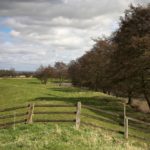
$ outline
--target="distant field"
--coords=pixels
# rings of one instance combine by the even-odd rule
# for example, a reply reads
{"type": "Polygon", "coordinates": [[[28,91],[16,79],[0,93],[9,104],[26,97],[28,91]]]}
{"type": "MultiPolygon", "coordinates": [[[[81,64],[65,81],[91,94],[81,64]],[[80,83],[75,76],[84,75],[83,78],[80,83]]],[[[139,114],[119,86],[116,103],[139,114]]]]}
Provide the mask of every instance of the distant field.
{"type": "MultiPolygon", "coordinates": [[[[116,97],[111,96],[98,92],[91,91],[73,87],[63,86],[59,87],[56,80],[49,80],[47,85],[40,84],[39,80],[32,78],[34,79],[0,79],[0,103],[1,109],[7,107],[15,106],[20,104],[29,103],[38,103],[61,104],[76,104],[79,100],[83,104],[90,105],[94,105],[95,107],[117,113],[123,113],[123,107],[121,99],[117,99],[116,97]]],[[[27,126],[20,126],[16,129],[16,133],[13,129],[5,130],[0,130],[0,146],[2,142],[3,148],[9,148],[9,146],[14,146],[14,150],[16,145],[13,143],[13,137],[22,141],[20,146],[27,148],[31,144],[35,141],[39,142],[38,134],[49,143],[54,142],[54,147],[58,144],[53,141],[49,141],[49,139],[43,135],[45,132],[46,136],[49,129],[51,133],[55,131],[46,126],[42,125],[34,125],[28,128],[27,126]],[[24,135],[18,135],[23,128],[23,134],[27,135],[27,146],[24,142],[24,135]],[[6,138],[9,145],[5,144],[3,138],[6,138]],[[37,132],[38,128],[40,128],[41,132],[37,132]],[[12,134],[10,138],[9,132],[12,134]],[[27,132],[34,132],[32,134],[27,132]],[[17,138],[20,137],[20,139],[17,138]],[[31,142],[30,140],[31,137],[31,142]]],[[[62,141],[66,139],[69,145],[64,147],[64,149],[72,145],[73,143],[69,144],[71,142],[68,138],[68,136],[73,136],[73,140],[75,138],[74,131],[78,138],[83,136],[83,140],[92,140],[88,134],[94,134],[96,142],[94,150],[98,149],[99,142],[104,142],[106,145],[102,145],[107,147],[107,139],[106,141],[101,139],[97,141],[97,137],[101,136],[101,134],[98,130],[98,133],[91,128],[92,132],[86,132],[85,126],[82,131],[78,132],[73,130],[74,123],[70,127],[70,124],[68,128],[59,126],[61,131],[60,136],[62,139],[60,146],[65,141],[62,141]],[[64,138],[62,134],[63,132],[67,132],[64,138]]],[[[83,117],[81,120],[82,123],[82,120],[94,123],[95,125],[99,125],[105,127],[109,129],[119,130],[123,132],[123,128],[116,124],[112,124],[83,117]]],[[[149,114],[145,114],[137,111],[132,108],[128,107],[127,112],[128,115],[145,121],[150,122],[150,118],[149,114]]],[[[148,139],[150,138],[149,130],[145,128],[146,132],[145,134],[143,130],[135,131],[131,130],[129,131],[133,133],[138,136],[142,136],[148,139]]],[[[123,134],[116,134],[116,136],[120,136],[121,140],[115,138],[113,144],[113,138],[109,135],[104,135],[111,139],[110,142],[112,143],[108,146],[109,148],[115,144],[120,143],[123,139],[123,134]]],[[[82,112],[87,112],[94,115],[98,116],[102,114],[86,109],[82,109],[82,112]]],[[[56,114],[52,116],[47,116],[44,118],[53,118],[60,119],[56,114]]],[[[129,146],[136,149],[136,145],[132,144],[132,140],[129,146]]],[[[51,111],[55,110],[56,111],[60,111],[59,108],[52,108],[51,111]]],[[[44,145],[49,147],[49,144],[45,144],[40,141],[44,149],[44,145]]],[[[122,144],[122,149],[125,149],[127,145],[122,144]]],[[[66,116],[61,115],[60,118],[66,118],[66,116]]],[[[57,150],[62,149],[58,145],[57,150]]],[[[79,145],[85,145],[81,142],[79,145]]],[[[51,127],[55,127],[54,123],[51,127]]],[[[20,143],[16,140],[16,144],[20,143]]],[[[93,145],[89,145],[89,149],[93,145]]],[[[66,111],[66,108],[61,110],[66,111]]],[[[70,118],[75,117],[70,115],[70,118]]],[[[35,146],[39,147],[38,146],[35,142],[35,146]]],[[[87,146],[88,143],[86,143],[85,146],[87,146]]],[[[84,149],[82,146],[80,149],[84,149]]],[[[142,141],[138,144],[143,143],[142,141]]],[[[69,107],[67,109],[69,112],[69,107]]],[[[40,117],[43,118],[43,116],[40,117]]],[[[56,130],[57,133],[57,128],[56,130]]],[[[145,145],[146,147],[146,142],[145,145]]],[[[62,148],[63,150],[63,145],[62,148]]],[[[118,148],[119,150],[119,145],[118,148]]]]}
{"type": "Polygon", "coordinates": [[[96,104],[100,105],[105,107],[107,103],[108,100],[112,99],[116,101],[117,101],[116,98],[111,97],[99,92],[95,92],[81,89],[72,87],[63,86],[59,87],[57,83],[59,81],[55,80],[49,81],[47,85],[41,84],[39,80],[32,78],[34,79],[13,79],[9,78],[11,79],[0,79],[0,103],[1,107],[3,107],[10,106],[27,102],[28,103],[32,101],[37,102],[42,102],[44,101],[52,103],[57,103],[58,101],[62,103],[76,103],[77,101],[81,101],[85,103],[96,104]]]}

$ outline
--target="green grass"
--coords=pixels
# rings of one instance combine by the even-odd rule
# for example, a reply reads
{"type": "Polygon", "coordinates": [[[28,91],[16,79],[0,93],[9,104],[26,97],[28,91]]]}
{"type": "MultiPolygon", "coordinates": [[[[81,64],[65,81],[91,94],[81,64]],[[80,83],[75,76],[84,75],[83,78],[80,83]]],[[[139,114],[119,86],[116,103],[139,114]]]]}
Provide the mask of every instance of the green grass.
{"type": "Polygon", "coordinates": [[[56,125],[48,124],[46,125],[40,124],[32,125],[24,125],[18,126],[16,130],[13,130],[12,128],[5,130],[6,129],[0,130],[0,149],[3,150],[16,150],[20,149],[25,150],[30,149],[37,150],[41,149],[56,150],[71,150],[69,149],[76,150],[111,150],[109,149],[118,150],[139,150],[143,149],[148,150],[148,145],[139,141],[134,140],[126,141],[125,141],[121,135],[101,130],[102,129],[97,129],[97,130],[87,127],[83,127],[79,130],[76,130],[73,126],[69,125],[56,125]]]}
{"type": "MultiPolygon", "coordinates": [[[[147,142],[139,141],[138,139],[134,139],[129,136],[130,140],[128,142],[124,140],[122,134],[113,133],[98,129],[95,129],[87,127],[82,127],[79,132],[74,129],[74,123],[69,124],[68,123],[61,125],[57,126],[56,124],[45,125],[41,124],[27,125],[22,125],[16,126],[16,130],[11,129],[13,128],[0,130],[0,149],[30,149],[32,144],[34,149],[49,149],[50,145],[52,149],[57,149],[55,150],[64,149],[75,149],[80,150],[85,149],[99,150],[102,145],[102,149],[112,149],[115,145],[117,149],[137,149],[137,146],[142,149],[147,149],[147,142]],[[57,132],[57,128],[62,132],[59,136],[57,132]],[[63,138],[68,140],[63,142],[63,138]],[[92,133],[93,138],[89,137],[92,133]],[[78,141],[78,137],[79,139],[84,138],[80,141],[78,141]],[[92,142],[93,139],[96,142],[92,142]],[[104,137],[107,136],[106,140],[104,137]]],[[[1,109],[6,107],[10,107],[22,104],[29,103],[37,103],[60,104],[75,104],[80,100],[83,104],[90,105],[94,105],[95,107],[121,114],[123,113],[123,105],[119,102],[122,102],[121,99],[98,92],[72,87],[65,87],[63,86],[59,87],[56,80],[50,80],[47,85],[40,84],[40,82],[36,79],[0,79],[0,103],[1,109]]],[[[113,124],[98,120],[90,119],[86,117],[82,117],[81,121],[93,123],[94,124],[109,129],[118,130],[123,132],[123,128],[117,124],[113,124]]],[[[127,110],[127,114],[132,117],[145,120],[146,121],[150,121],[150,115],[139,112],[132,108],[128,107],[127,110]]],[[[38,118],[47,119],[75,119],[75,115],[34,115],[34,119],[38,118]]],[[[139,137],[150,138],[150,128],[136,130],[130,129],[129,132],[139,137]]],[[[117,120],[117,118],[86,109],[82,108],[82,112],[90,114],[97,116],[103,116],[117,120]]],[[[76,109],[70,108],[45,108],[41,111],[73,111],[76,109]]],[[[28,110],[24,109],[16,112],[16,113],[22,111],[26,112],[28,110]]],[[[0,121],[4,123],[8,121],[7,119],[0,121]]],[[[35,111],[42,110],[39,108],[35,108],[35,111]]],[[[133,126],[129,121],[129,127],[133,126]]],[[[6,114],[12,113],[11,111],[6,114]]],[[[21,119],[21,117],[18,118],[21,119]]]]}

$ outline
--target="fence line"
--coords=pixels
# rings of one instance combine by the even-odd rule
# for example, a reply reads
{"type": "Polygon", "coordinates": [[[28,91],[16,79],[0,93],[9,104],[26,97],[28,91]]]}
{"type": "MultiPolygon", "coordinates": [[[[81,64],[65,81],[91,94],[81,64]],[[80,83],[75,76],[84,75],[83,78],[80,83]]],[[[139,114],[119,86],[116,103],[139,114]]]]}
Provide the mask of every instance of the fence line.
{"type": "Polygon", "coordinates": [[[128,117],[127,116],[128,120],[129,120],[142,124],[150,126],[150,123],[139,120],[134,118],[128,117]]]}
{"type": "Polygon", "coordinates": [[[13,118],[13,122],[8,122],[0,124],[0,128],[11,126],[13,125],[15,129],[15,125],[19,123],[25,123],[30,124],[34,122],[75,122],[78,129],[80,125],[80,116],[79,103],[76,104],[78,105],[72,104],[63,104],[59,105],[47,104],[31,104],[20,106],[13,107],[2,109],[1,108],[0,112],[5,112],[19,110],[26,108],[28,109],[28,112],[22,113],[18,113],[14,112],[13,114],[3,115],[0,116],[0,120],[3,119],[13,118]],[[50,114],[58,114],[75,115],[76,117],[76,119],[57,119],[59,120],[51,119],[33,119],[33,115],[43,115],[45,114],[49,115],[50,114]],[[34,108],[40,108],[42,107],[72,107],[70,108],[76,107],[77,110],[75,111],[68,111],[60,112],[52,111],[54,112],[44,111],[34,111],[34,108]],[[18,120],[15,119],[18,117],[24,117],[22,116],[26,116],[26,119],[18,120]]]}
{"type": "Polygon", "coordinates": [[[0,109],[0,112],[3,112],[15,110],[25,108],[28,106],[26,105],[22,106],[12,107],[10,108],[0,109]]]}
{"type": "Polygon", "coordinates": [[[119,117],[120,115],[116,113],[108,111],[103,110],[99,108],[94,108],[96,107],[92,106],[83,105],[83,108],[88,108],[88,109],[96,111],[107,114],[119,117]]]}
{"type": "Polygon", "coordinates": [[[120,124],[118,122],[105,117],[99,116],[90,115],[86,113],[82,113],[81,116],[87,117],[99,120],[108,122],[113,123],[117,123],[120,124]]]}
{"type": "MultiPolygon", "coordinates": [[[[28,112],[23,113],[19,113],[13,112],[13,114],[2,115],[0,116],[0,120],[11,118],[13,118],[13,122],[8,122],[0,124],[0,128],[8,127],[13,125],[15,130],[16,126],[16,124],[23,123],[32,124],[30,123],[37,122],[75,122],[75,125],[78,130],[80,126],[80,124],[89,125],[95,127],[99,127],[105,129],[106,129],[105,127],[94,125],[94,124],[82,121],[81,120],[81,116],[102,121],[104,121],[115,124],[119,124],[119,125],[123,122],[125,123],[121,124],[124,126],[124,136],[127,140],[129,135],[131,136],[131,134],[129,132],[129,123],[130,121],[142,124],[148,126],[150,126],[150,123],[146,122],[130,117],[126,115],[126,106],[124,103],[124,109],[122,114],[115,113],[110,111],[103,110],[93,106],[86,105],[82,105],[82,108],[85,108],[93,111],[96,112],[102,113],[104,115],[111,115],[111,116],[119,118],[119,120],[113,120],[112,118],[101,116],[97,116],[86,113],[81,113],[81,102],[79,102],[75,105],[76,104],[63,104],[59,105],[47,104],[35,104],[23,105],[9,108],[1,109],[0,112],[4,113],[5,112],[19,110],[26,108],[28,109],[28,112]],[[35,119],[34,120],[33,115],[52,115],[50,114],[55,114],[59,115],[63,114],[64,115],[75,115],[75,119],[35,119]],[[76,111],[66,111],[62,112],[56,111],[36,111],[33,109],[37,108],[41,108],[44,107],[67,107],[76,108],[76,111]],[[26,119],[23,119],[17,120],[17,117],[23,117],[26,116],[26,119]]],[[[112,130],[114,129],[107,128],[109,130],[117,132],[121,132],[123,131],[112,130]]]]}
{"type": "Polygon", "coordinates": [[[35,107],[75,107],[77,105],[66,104],[62,105],[58,105],[48,104],[36,104],[35,107]]]}
{"type": "Polygon", "coordinates": [[[36,122],[75,122],[76,120],[75,119],[71,120],[72,119],[68,120],[55,120],[43,119],[37,119],[33,121],[36,122]]]}
{"type": "MultiPolygon", "coordinates": [[[[0,119],[2,119],[13,118],[14,116],[15,115],[2,115],[1,117],[0,115],[0,119]]],[[[27,111],[26,113],[16,113],[15,116],[17,117],[19,117],[27,115],[27,111]]]]}
{"type": "Polygon", "coordinates": [[[34,112],[34,114],[76,114],[76,110],[75,112],[34,112]]]}
{"type": "MultiPolygon", "coordinates": [[[[3,128],[14,125],[14,121],[11,122],[0,124],[0,128],[3,128]]],[[[21,119],[23,120],[19,120],[15,121],[15,124],[21,123],[25,123],[26,119],[21,119]]]]}

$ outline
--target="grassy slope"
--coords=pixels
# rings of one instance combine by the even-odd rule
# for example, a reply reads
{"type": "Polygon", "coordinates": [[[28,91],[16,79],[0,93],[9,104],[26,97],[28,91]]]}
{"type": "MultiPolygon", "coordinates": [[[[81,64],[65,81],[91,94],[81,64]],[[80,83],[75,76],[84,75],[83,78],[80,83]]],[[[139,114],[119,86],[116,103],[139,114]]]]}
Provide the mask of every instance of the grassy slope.
{"type": "Polygon", "coordinates": [[[47,85],[40,84],[40,82],[35,79],[0,79],[0,101],[1,107],[12,106],[14,103],[14,105],[33,101],[38,102],[42,100],[54,103],[57,101],[64,103],[75,103],[80,100],[81,101],[87,103],[95,104],[99,104],[99,102],[96,100],[100,98],[101,99],[106,98],[102,101],[100,101],[100,105],[101,104],[106,102],[105,99],[109,97],[99,92],[95,92],[83,90],[77,88],[69,87],[70,88],[64,87],[59,87],[56,85],[52,83],[48,83],[47,85]]]}
{"type": "MultiPolygon", "coordinates": [[[[120,100],[110,96],[97,92],[90,91],[72,87],[59,87],[55,84],[51,82],[48,83],[48,85],[43,85],[39,83],[36,79],[0,79],[0,102],[1,108],[23,103],[28,103],[32,102],[37,103],[50,103],[54,104],[59,103],[75,103],[80,100],[82,103],[87,104],[94,105],[103,109],[112,111],[122,113],[123,109],[122,105],[119,102],[120,100]]],[[[6,148],[9,148],[9,145],[15,147],[21,143],[17,140],[21,140],[23,142],[24,137],[26,134],[28,142],[23,143],[23,147],[29,147],[27,146],[35,142],[35,147],[39,145],[35,141],[39,142],[44,146],[40,148],[45,148],[44,141],[39,141],[41,140],[34,137],[38,136],[39,132],[35,132],[40,128],[42,133],[45,132],[52,132],[53,128],[47,126],[41,125],[35,125],[32,127],[18,127],[14,132],[12,129],[8,130],[0,130],[0,139],[3,144],[7,142],[11,144],[6,145],[2,145],[6,148]],[[9,139],[6,141],[1,139],[9,139]],[[12,142],[15,140],[16,144],[12,142]],[[24,133],[20,135],[19,133],[24,133]],[[29,140],[32,139],[34,140],[29,140]]],[[[114,138],[108,135],[111,140],[105,141],[98,130],[92,130],[88,131],[90,135],[93,131],[96,136],[100,137],[100,141],[97,141],[96,137],[95,149],[99,149],[98,147],[101,143],[104,147],[111,146],[116,146],[116,142],[113,143],[114,138]],[[105,143],[110,142],[110,145],[105,143]]],[[[123,128],[115,124],[110,124],[105,122],[93,120],[83,117],[82,120],[92,122],[99,125],[109,128],[123,131],[123,128]]],[[[68,142],[74,141],[73,143],[67,146],[73,146],[75,150],[75,144],[72,144],[77,142],[76,136],[74,136],[74,132],[77,132],[71,126],[65,127],[60,126],[61,130],[65,130],[67,132],[65,136],[66,139],[70,133],[72,137],[68,142]]],[[[67,147],[62,139],[63,134],[57,138],[52,140],[46,137],[45,136],[47,142],[54,144],[54,146],[58,145],[57,149],[62,149],[67,147]],[[54,142],[56,140],[60,141],[60,143],[54,142]],[[60,144],[60,148],[59,147],[60,144]]],[[[128,107],[128,114],[131,116],[149,121],[149,115],[143,114],[139,112],[134,112],[136,111],[128,107]]],[[[88,135],[84,135],[84,131],[87,128],[83,128],[83,130],[79,131],[78,136],[79,138],[84,137],[85,142],[89,139],[88,135]]],[[[136,132],[137,131],[129,131],[134,133],[137,135],[141,135],[145,137],[150,137],[150,135],[144,133],[140,131],[136,132]]],[[[96,112],[84,109],[84,111],[82,108],[82,112],[87,112],[98,116],[102,114],[96,112]]],[[[87,141],[86,145],[82,142],[80,142],[80,149],[84,149],[85,146],[90,149],[90,145],[87,141]]],[[[45,118],[60,118],[56,115],[57,116],[45,116],[45,118]]],[[[123,138],[119,139],[115,139],[120,143],[122,143],[123,138]]],[[[125,146],[121,145],[123,150],[128,144],[127,142],[125,146]]],[[[67,117],[69,116],[60,116],[61,119],[67,117]]],[[[132,142],[128,145],[132,147],[132,142]]],[[[44,135],[39,135],[43,138],[44,135]]],[[[55,110],[56,111],[60,111],[59,109],[55,110]]],[[[71,118],[76,116],[70,116],[71,118]]],[[[65,110],[66,112],[66,107],[65,110]]],[[[119,145],[118,148],[119,150],[119,145]]]]}
{"type": "Polygon", "coordinates": [[[50,125],[52,124],[44,125],[37,124],[35,125],[27,125],[29,126],[24,125],[18,126],[16,130],[11,129],[5,130],[1,130],[0,133],[0,149],[3,150],[15,150],[20,149],[25,150],[30,149],[37,150],[42,149],[57,150],[71,150],[69,149],[76,150],[111,150],[109,149],[118,150],[148,150],[148,146],[144,143],[135,140],[125,141],[122,137],[121,135],[101,130],[102,129],[97,129],[97,130],[87,127],[82,127],[78,132],[73,126],[69,125],[50,125]]]}

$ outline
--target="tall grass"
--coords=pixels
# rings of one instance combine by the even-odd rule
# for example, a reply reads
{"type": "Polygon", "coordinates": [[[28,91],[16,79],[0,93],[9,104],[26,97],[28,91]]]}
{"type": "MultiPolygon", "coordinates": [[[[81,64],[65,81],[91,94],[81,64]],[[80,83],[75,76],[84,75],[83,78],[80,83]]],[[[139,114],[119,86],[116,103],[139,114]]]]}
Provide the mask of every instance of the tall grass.
{"type": "Polygon", "coordinates": [[[96,130],[92,128],[87,127],[83,127],[79,130],[76,130],[74,126],[68,125],[64,125],[54,124],[56,125],[48,124],[44,125],[42,124],[38,124],[34,125],[24,125],[18,126],[16,130],[13,130],[13,128],[0,130],[0,149],[3,150],[11,150],[24,149],[22,150],[30,149],[37,150],[41,149],[58,150],[111,150],[109,149],[118,150],[148,150],[148,145],[139,141],[132,140],[130,141],[125,141],[121,135],[105,131],[98,129],[96,130]]]}

